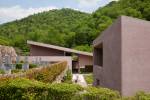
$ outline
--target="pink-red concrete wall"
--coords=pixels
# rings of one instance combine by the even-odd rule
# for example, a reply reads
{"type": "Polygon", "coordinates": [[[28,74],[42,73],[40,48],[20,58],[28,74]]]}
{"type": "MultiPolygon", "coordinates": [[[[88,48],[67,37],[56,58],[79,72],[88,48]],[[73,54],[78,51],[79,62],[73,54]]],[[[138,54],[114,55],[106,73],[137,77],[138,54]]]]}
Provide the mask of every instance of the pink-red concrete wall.
{"type": "MultiPolygon", "coordinates": [[[[100,44],[103,44],[103,66],[98,66],[94,64],[94,85],[97,85],[97,81],[101,83],[98,85],[116,90],[118,90],[122,95],[126,96],[130,96],[135,94],[136,92],[141,91],[145,91],[150,92],[150,22],[132,18],[124,16],[121,16],[115,23],[102,33],[102,35],[97,38],[93,43],[95,50],[97,47],[98,49],[100,44]],[[99,81],[96,80],[98,79],[99,81]]],[[[97,61],[102,59],[97,59],[97,52],[94,52],[94,62],[96,58],[96,62],[97,61]]]]}
{"type": "Polygon", "coordinates": [[[57,50],[43,47],[32,45],[30,45],[30,56],[64,56],[64,52],[62,51],[57,50]]]}
{"type": "MultiPolygon", "coordinates": [[[[122,19],[118,19],[114,24],[102,33],[100,37],[99,37],[93,42],[94,46],[94,49],[98,48],[102,48],[103,50],[103,57],[102,63],[104,63],[101,66],[97,65],[94,63],[93,72],[94,70],[94,85],[100,85],[100,86],[116,90],[121,91],[121,24],[120,20],[122,19]],[[98,82],[100,83],[97,83],[98,82]]],[[[100,57],[99,59],[97,58],[98,52],[99,51],[95,52],[94,53],[94,61],[95,63],[95,59],[96,60],[100,62],[101,62],[101,61],[100,57]]],[[[100,50],[99,52],[101,52],[100,50]]]]}
{"type": "MultiPolygon", "coordinates": [[[[65,54],[64,51],[62,51],[54,49],[44,47],[32,45],[30,45],[30,56],[65,56],[66,52],[65,54]]],[[[92,59],[93,57],[92,56],[82,55],[78,54],[79,58],[79,61],[77,62],[78,64],[76,65],[79,65],[81,67],[87,65],[92,65],[92,61],[93,63],[92,59]]],[[[77,66],[76,68],[78,68],[77,66]]]]}
{"type": "Polygon", "coordinates": [[[78,57],[79,62],[79,66],[82,68],[83,66],[83,68],[87,65],[93,65],[93,57],[91,56],[82,55],[78,55],[79,59],[78,57]]]}
{"type": "MultiPolygon", "coordinates": [[[[36,62],[38,58],[39,59],[42,61],[51,62],[60,62],[67,61],[67,64],[70,70],[72,70],[72,57],[68,56],[28,56],[28,61],[29,63],[36,62]]],[[[20,61],[24,61],[26,57],[27,56],[20,56],[20,61]]]]}
{"type": "Polygon", "coordinates": [[[135,19],[127,17],[122,17],[122,94],[125,95],[133,95],[138,91],[143,91],[150,92],[150,22],[138,19],[135,19]]]}

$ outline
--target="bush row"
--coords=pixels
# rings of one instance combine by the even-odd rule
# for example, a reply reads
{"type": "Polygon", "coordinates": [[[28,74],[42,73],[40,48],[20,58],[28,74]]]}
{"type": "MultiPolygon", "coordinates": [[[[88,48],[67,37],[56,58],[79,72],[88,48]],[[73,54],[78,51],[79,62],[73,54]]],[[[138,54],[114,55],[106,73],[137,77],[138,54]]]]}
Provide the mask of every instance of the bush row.
{"type": "Polygon", "coordinates": [[[0,81],[0,100],[150,100],[150,94],[145,94],[147,93],[141,92],[137,93],[134,97],[130,97],[126,98],[121,97],[117,91],[115,91],[105,88],[100,88],[92,87],[84,88],[78,85],[74,84],[61,83],[57,84],[53,84],[45,83],[34,80],[31,81],[31,80],[23,78],[18,78],[16,79],[12,79],[5,81],[0,81]]]}
{"type": "MultiPolygon", "coordinates": [[[[0,76],[0,81],[2,81],[10,79],[14,79],[20,77],[24,77],[29,79],[36,80],[43,82],[50,82],[50,83],[54,81],[58,75],[60,75],[67,67],[67,62],[62,62],[54,64],[46,66],[44,66],[39,68],[35,68],[25,71],[27,72],[15,74],[10,75],[0,76]]],[[[16,69],[15,71],[17,71],[16,69]]]]}
{"type": "Polygon", "coordinates": [[[26,78],[30,79],[34,79],[39,81],[47,83],[48,81],[50,83],[54,81],[57,77],[59,75],[67,68],[67,62],[59,62],[61,63],[54,64],[44,67],[43,67],[40,69],[32,69],[26,72],[26,78]]]}
{"type": "Polygon", "coordinates": [[[20,78],[22,79],[7,80],[9,81],[0,82],[0,100],[71,100],[78,92],[83,90],[83,88],[78,85],[72,84],[60,83],[62,84],[48,84],[41,82],[33,80],[34,81],[28,80],[30,79],[26,79],[20,78]]]}
{"type": "Polygon", "coordinates": [[[90,88],[85,89],[78,85],[74,84],[68,84],[64,83],[56,84],[48,84],[33,80],[34,81],[28,80],[30,79],[26,79],[20,78],[22,79],[13,79],[6,81],[0,82],[0,100],[114,100],[120,97],[118,93],[108,89],[99,88],[99,89],[92,87],[88,87],[90,88]],[[99,96],[99,98],[96,97],[99,96]]]}

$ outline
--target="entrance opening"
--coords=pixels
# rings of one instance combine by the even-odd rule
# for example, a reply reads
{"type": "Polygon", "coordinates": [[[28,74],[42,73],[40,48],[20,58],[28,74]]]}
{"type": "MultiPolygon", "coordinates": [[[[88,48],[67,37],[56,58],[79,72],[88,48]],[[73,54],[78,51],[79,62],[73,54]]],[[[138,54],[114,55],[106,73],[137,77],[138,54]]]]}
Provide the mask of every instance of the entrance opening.
{"type": "Polygon", "coordinates": [[[94,48],[94,65],[98,65],[97,66],[103,67],[103,44],[101,42],[101,44],[94,48]]]}
{"type": "Polygon", "coordinates": [[[100,80],[98,79],[96,79],[96,85],[99,86],[100,84],[100,80]]]}
{"type": "Polygon", "coordinates": [[[85,72],[93,72],[93,65],[85,65],[85,72]]]}
{"type": "Polygon", "coordinates": [[[72,56],[72,53],[66,52],[65,51],[65,56],[72,56]]]}

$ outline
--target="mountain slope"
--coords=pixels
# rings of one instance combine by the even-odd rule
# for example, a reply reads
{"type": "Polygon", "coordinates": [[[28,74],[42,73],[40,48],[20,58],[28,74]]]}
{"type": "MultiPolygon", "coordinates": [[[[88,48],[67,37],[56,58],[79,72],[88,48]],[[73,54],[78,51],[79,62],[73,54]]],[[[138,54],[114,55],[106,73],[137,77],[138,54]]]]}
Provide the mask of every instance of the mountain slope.
{"type": "Polygon", "coordinates": [[[114,2],[111,2],[107,5],[98,9],[94,12],[91,14],[89,14],[69,9],[52,10],[50,11],[37,14],[28,17],[21,20],[16,21],[0,25],[0,44],[9,45],[19,48],[24,52],[28,52],[28,48],[26,44],[26,39],[36,41],[58,45],[85,51],[91,51],[91,45],[93,40],[104,30],[110,25],[111,25],[116,18],[121,15],[125,15],[143,19],[148,20],[150,20],[150,0],[119,0],[118,2],[112,1],[114,2]]]}
{"type": "Polygon", "coordinates": [[[111,2],[107,5],[104,7],[98,9],[92,14],[93,18],[95,21],[95,26],[96,30],[99,30],[101,32],[107,28],[117,17],[122,15],[131,16],[137,18],[148,20],[150,21],[150,0],[119,0],[118,2],[112,1],[114,2],[111,2]]]}
{"type": "Polygon", "coordinates": [[[75,35],[76,25],[82,21],[83,20],[87,19],[90,15],[86,13],[81,12],[69,9],[62,9],[60,10],[53,10],[46,12],[41,13],[30,16],[21,20],[16,21],[0,25],[0,35],[2,36],[2,40],[5,36],[6,37],[10,39],[10,45],[17,47],[19,47],[22,49],[27,39],[37,41],[54,44],[62,46],[70,47],[74,46],[71,44],[74,44],[71,38],[73,38],[75,35]],[[72,43],[67,43],[70,42],[72,43]]]}

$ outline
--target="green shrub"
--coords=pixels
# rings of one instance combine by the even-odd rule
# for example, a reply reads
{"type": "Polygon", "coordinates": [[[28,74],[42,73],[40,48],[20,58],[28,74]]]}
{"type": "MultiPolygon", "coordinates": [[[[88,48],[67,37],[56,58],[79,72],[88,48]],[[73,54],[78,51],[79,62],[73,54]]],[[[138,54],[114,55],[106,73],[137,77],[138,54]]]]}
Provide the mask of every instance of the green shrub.
{"type": "MultiPolygon", "coordinates": [[[[13,79],[15,80],[10,79],[5,81],[0,82],[0,100],[115,100],[119,98],[120,97],[118,93],[116,91],[108,90],[110,89],[101,88],[97,88],[91,87],[86,89],[87,92],[83,92],[85,89],[78,85],[74,84],[61,83],[57,84],[47,84],[33,80],[26,79],[22,78],[18,79],[13,79]],[[84,93],[83,94],[83,95],[80,94],[84,93]]],[[[145,99],[140,99],[143,100],[147,100],[145,99]]]]}
{"type": "Polygon", "coordinates": [[[120,98],[120,96],[118,92],[116,91],[111,90],[106,88],[100,88],[92,87],[88,87],[86,90],[87,92],[83,94],[83,98],[86,100],[115,100],[119,98],[120,98]]]}
{"type": "Polygon", "coordinates": [[[16,63],[16,69],[22,69],[22,63],[18,63],[17,65],[16,63]]]}
{"type": "Polygon", "coordinates": [[[87,83],[88,84],[92,84],[93,82],[93,74],[85,74],[84,77],[87,83]]]}
{"type": "Polygon", "coordinates": [[[66,83],[72,83],[72,74],[71,70],[67,70],[66,75],[64,77],[63,82],[66,83]]]}
{"type": "Polygon", "coordinates": [[[85,68],[80,68],[80,72],[81,74],[85,73],[85,68]]]}
{"type": "Polygon", "coordinates": [[[14,73],[25,72],[23,70],[19,69],[15,69],[11,70],[12,75],[14,73]]]}
{"type": "Polygon", "coordinates": [[[0,100],[72,100],[72,99],[76,94],[78,92],[83,90],[83,88],[78,85],[72,84],[47,84],[33,80],[32,81],[28,79],[20,78],[22,79],[15,79],[13,80],[11,79],[7,81],[0,82],[0,100]]]}
{"type": "Polygon", "coordinates": [[[35,81],[31,80],[33,81],[31,81],[27,79],[24,79],[20,78],[22,79],[17,79],[5,81],[2,83],[1,81],[0,86],[0,100],[33,100],[37,98],[39,99],[37,100],[41,100],[38,98],[41,98],[42,95],[44,98],[44,96],[43,92],[46,91],[46,88],[45,88],[47,85],[43,83],[35,81]]]}
{"type": "Polygon", "coordinates": [[[141,92],[137,92],[135,96],[127,97],[123,97],[119,99],[116,100],[150,100],[150,93],[141,92]]]}
{"type": "Polygon", "coordinates": [[[49,65],[40,69],[32,69],[28,71],[27,71],[26,75],[28,79],[34,79],[39,81],[49,83],[47,82],[51,83],[55,80],[57,76],[61,74],[67,67],[67,62],[60,62],[62,63],[58,63],[51,65],[49,65]]]}
{"type": "MultiPolygon", "coordinates": [[[[67,62],[59,62],[61,63],[56,63],[56,64],[44,66],[41,68],[35,69],[31,69],[26,71],[20,76],[20,74],[16,74],[14,78],[14,75],[13,74],[8,76],[2,77],[0,77],[0,81],[11,79],[15,78],[20,77],[24,77],[30,79],[34,79],[39,81],[49,83],[47,82],[52,83],[58,76],[59,75],[67,68],[67,62]]],[[[13,73],[20,71],[18,69],[20,69],[20,65],[22,64],[17,64],[17,69],[18,70],[13,70],[13,73]]]]}
{"type": "Polygon", "coordinates": [[[0,81],[0,100],[150,100],[150,95],[149,93],[139,92],[134,96],[132,97],[121,97],[117,91],[115,91],[105,88],[100,88],[92,87],[84,88],[78,85],[74,84],[61,83],[53,84],[48,84],[41,82],[36,81],[23,78],[18,78],[14,79],[9,79],[4,81],[0,81]]]}
{"type": "Polygon", "coordinates": [[[150,100],[150,94],[148,93],[143,92],[139,92],[137,93],[136,93],[135,97],[134,95],[135,100],[150,100]]]}
{"type": "Polygon", "coordinates": [[[37,68],[37,65],[35,64],[29,64],[29,69],[33,68],[37,68]]]}
{"type": "Polygon", "coordinates": [[[84,89],[81,87],[81,86],[73,84],[61,83],[59,84],[53,84],[49,87],[48,92],[48,94],[49,100],[73,100],[71,99],[75,98],[76,94],[84,89]]]}
{"type": "Polygon", "coordinates": [[[0,45],[5,45],[6,46],[10,45],[9,41],[7,39],[1,38],[1,35],[0,38],[0,45]]]}
{"type": "Polygon", "coordinates": [[[23,59],[22,61],[21,59],[20,63],[24,63],[23,59]]]}
{"type": "Polygon", "coordinates": [[[5,71],[1,69],[0,70],[0,74],[5,74],[5,71]]]}

